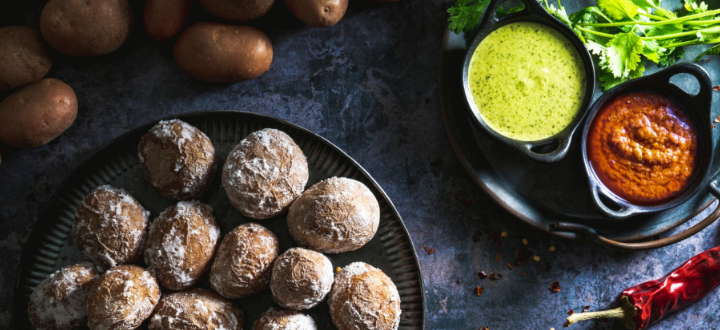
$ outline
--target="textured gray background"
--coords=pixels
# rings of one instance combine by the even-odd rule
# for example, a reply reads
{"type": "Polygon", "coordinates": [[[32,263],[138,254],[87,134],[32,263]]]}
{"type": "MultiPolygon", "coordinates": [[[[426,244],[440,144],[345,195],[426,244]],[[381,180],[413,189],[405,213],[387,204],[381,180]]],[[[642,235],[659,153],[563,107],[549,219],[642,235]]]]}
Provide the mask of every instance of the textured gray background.
{"type": "MultiPolygon", "coordinates": [[[[436,88],[437,56],[449,1],[404,0],[393,4],[375,4],[365,0],[353,0],[346,17],[331,29],[308,28],[295,19],[279,3],[269,17],[253,23],[265,30],[273,41],[275,55],[271,70],[257,79],[237,84],[206,84],[185,76],[172,60],[172,44],[156,44],[149,41],[138,24],[131,42],[113,55],[83,60],[56,55],[56,63],[48,76],[62,79],[76,90],[80,106],[77,122],[62,136],[45,147],[29,150],[5,150],[0,173],[0,328],[10,328],[11,318],[10,305],[18,262],[37,213],[58,185],[83,159],[125,131],[162,117],[199,110],[232,109],[251,111],[279,117],[319,133],[346,151],[369,171],[393,200],[411,233],[423,270],[427,301],[427,329],[541,329],[560,328],[568,310],[588,305],[594,310],[609,306],[621,289],[665,274],[696,253],[720,244],[716,224],[680,244],[654,251],[631,253],[611,251],[588,244],[565,241],[536,232],[512,218],[475,187],[453,154],[441,121],[436,88]],[[542,259],[511,270],[504,263],[515,260],[523,237],[542,259]],[[474,243],[473,236],[486,228],[510,234],[497,246],[486,232],[474,243]],[[503,273],[504,277],[498,281],[482,280],[475,275],[480,270],[503,273]],[[556,279],[562,285],[562,292],[550,293],[547,288],[556,279]],[[474,286],[486,287],[482,297],[474,296],[474,286]],[[429,256],[422,246],[437,249],[429,256]],[[547,252],[550,245],[558,247],[554,253],[547,252]],[[492,261],[500,253],[500,262],[492,261]]],[[[717,329],[720,292],[715,292],[690,308],[663,321],[658,329],[717,329]]],[[[36,26],[43,3],[6,0],[0,8],[0,25],[19,24],[36,26]],[[13,2],[19,3],[19,10],[9,10],[13,2]]],[[[619,328],[611,322],[590,322],[575,329],[612,329],[619,328]]],[[[193,21],[207,19],[202,13],[194,13],[193,21]]],[[[716,72],[710,72],[715,84],[720,83],[716,72]]]]}

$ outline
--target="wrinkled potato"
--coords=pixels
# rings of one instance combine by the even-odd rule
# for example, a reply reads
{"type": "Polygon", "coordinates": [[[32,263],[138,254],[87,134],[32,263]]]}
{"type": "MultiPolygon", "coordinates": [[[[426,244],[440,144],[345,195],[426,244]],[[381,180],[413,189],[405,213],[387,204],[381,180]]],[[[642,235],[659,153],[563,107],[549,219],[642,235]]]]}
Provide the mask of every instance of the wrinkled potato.
{"type": "Polygon", "coordinates": [[[340,21],[346,12],[348,5],[348,0],[285,0],[285,3],[291,13],[303,22],[310,26],[317,27],[329,27],[340,21]]]}
{"type": "Polygon", "coordinates": [[[76,95],[71,87],[59,80],[47,78],[31,84],[12,94],[0,103],[0,140],[12,146],[19,147],[36,147],[47,144],[66,130],[76,119],[78,107],[76,95]]]}
{"type": "Polygon", "coordinates": [[[40,20],[40,27],[42,35],[51,46],[59,51],[68,55],[86,57],[103,55],[113,52],[122,46],[129,37],[132,27],[132,14],[130,6],[127,0],[50,0],[43,9],[40,20]]]}
{"type": "Polygon", "coordinates": [[[199,0],[200,5],[209,13],[223,19],[233,21],[243,21],[254,20],[267,14],[270,10],[275,0],[199,0]]]}
{"type": "Polygon", "coordinates": [[[254,27],[238,25],[231,25],[216,23],[199,23],[190,27],[183,32],[175,43],[174,56],[177,63],[184,72],[195,78],[210,82],[234,82],[247,80],[255,78],[269,70],[273,56],[273,51],[271,41],[267,35],[254,27]]]}
{"type": "Polygon", "coordinates": [[[37,30],[22,26],[11,26],[0,28],[0,90],[7,90],[22,86],[38,80],[45,76],[52,66],[52,59],[40,34],[37,30]]]}
{"type": "Polygon", "coordinates": [[[162,42],[170,39],[179,33],[186,24],[191,4],[191,0],[148,0],[144,8],[143,21],[147,34],[151,39],[162,42]]]}

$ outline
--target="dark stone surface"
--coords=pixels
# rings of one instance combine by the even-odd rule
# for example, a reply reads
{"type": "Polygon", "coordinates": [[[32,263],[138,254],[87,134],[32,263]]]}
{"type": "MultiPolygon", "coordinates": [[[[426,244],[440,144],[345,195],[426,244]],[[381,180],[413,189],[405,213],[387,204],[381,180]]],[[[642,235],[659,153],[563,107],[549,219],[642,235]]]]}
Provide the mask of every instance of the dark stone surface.
{"type": "MultiPolygon", "coordinates": [[[[80,106],[78,120],[65,134],[45,147],[29,150],[11,150],[4,147],[0,177],[0,328],[10,328],[11,319],[10,305],[18,262],[36,215],[58,185],[86,157],[123,132],[165,116],[201,110],[222,109],[246,110],[276,116],[317,132],[344,149],[372,174],[395,203],[412,235],[423,270],[427,302],[427,329],[560,329],[569,309],[581,310],[587,304],[593,311],[609,306],[621,289],[665,274],[696,253],[720,244],[716,224],[680,244],[653,251],[631,253],[612,251],[597,246],[553,238],[530,229],[500,209],[473,184],[453,154],[442,125],[436,89],[436,61],[446,15],[444,11],[451,1],[404,0],[394,4],[375,4],[365,0],[353,0],[346,17],[332,29],[307,28],[288,14],[280,2],[269,16],[254,23],[269,34],[274,44],[275,57],[270,71],[254,81],[232,84],[207,84],[185,76],[172,60],[172,44],[156,44],[149,41],[138,24],[131,42],[112,55],[88,59],[74,59],[56,54],[56,63],[48,76],[63,80],[76,90],[80,106]],[[515,261],[523,238],[529,240],[529,248],[542,259],[510,270],[505,263],[515,261]],[[484,229],[509,233],[498,246],[487,232],[472,238],[484,229]],[[477,271],[503,273],[501,280],[478,279],[477,271]],[[563,291],[550,294],[548,286],[557,279],[563,291]],[[475,286],[486,287],[481,298],[474,295],[475,286]],[[432,256],[424,252],[423,245],[436,250],[432,256]],[[558,249],[553,254],[547,251],[551,245],[558,249]]],[[[657,329],[715,329],[720,321],[718,310],[720,295],[715,292],[690,308],[665,320],[657,329]]],[[[0,23],[36,26],[42,3],[6,0],[0,8],[0,23]],[[13,2],[19,3],[20,11],[9,11],[13,2]]],[[[615,323],[590,322],[575,329],[616,329],[615,323]]],[[[137,22],[142,4],[139,0],[135,6],[137,22]]],[[[194,20],[207,19],[204,14],[194,13],[194,20]]]]}

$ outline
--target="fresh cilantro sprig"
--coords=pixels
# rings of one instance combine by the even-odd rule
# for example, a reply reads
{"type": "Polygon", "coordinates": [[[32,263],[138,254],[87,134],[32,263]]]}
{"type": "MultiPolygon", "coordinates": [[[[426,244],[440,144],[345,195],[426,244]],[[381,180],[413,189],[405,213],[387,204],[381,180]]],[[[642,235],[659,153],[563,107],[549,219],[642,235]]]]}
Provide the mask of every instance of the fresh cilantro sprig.
{"type": "MultiPolygon", "coordinates": [[[[605,90],[630,79],[642,76],[645,71],[645,60],[664,66],[672,65],[677,61],[683,59],[686,46],[711,44],[715,45],[699,55],[694,61],[700,60],[704,55],[720,55],[720,9],[710,9],[705,2],[697,0],[684,0],[684,6],[678,13],[661,7],[661,0],[597,0],[597,6],[588,7],[569,15],[559,0],[556,6],[545,0],[538,0],[549,13],[573,29],[591,53],[598,58],[601,71],[598,79],[602,82],[605,90]]],[[[481,20],[483,11],[489,4],[489,0],[458,0],[449,10],[450,29],[456,33],[472,31],[481,20]]],[[[514,7],[507,10],[498,10],[498,16],[522,10],[523,7],[514,7]]]]}

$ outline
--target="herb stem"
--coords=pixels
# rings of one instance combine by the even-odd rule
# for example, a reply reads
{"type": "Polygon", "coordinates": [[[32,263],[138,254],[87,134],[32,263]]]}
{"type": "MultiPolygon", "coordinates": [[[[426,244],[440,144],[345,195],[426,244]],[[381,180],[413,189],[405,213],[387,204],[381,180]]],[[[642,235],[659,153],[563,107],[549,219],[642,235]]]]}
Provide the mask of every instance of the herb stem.
{"type": "Polygon", "coordinates": [[[673,19],[665,20],[658,22],[626,22],[604,23],[578,23],[577,25],[581,26],[604,27],[617,27],[629,25],[638,25],[657,26],[673,24],[685,24],[685,22],[709,16],[714,16],[720,13],[720,8],[715,10],[709,11],[702,13],[691,15],[673,19]]]}
{"type": "Polygon", "coordinates": [[[604,37],[613,38],[615,35],[592,30],[584,28],[580,26],[577,26],[576,28],[582,31],[587,33],[604,37]]]}
{"type": "Polygon", "coordinates": [[[663,48],[674,48],[683,46],[696,45],[701,44],[701,42],[699,42],[696,40],[691,40],[689,41],[688,41],[673,43],[665,45],[663,45],[663,48]]]}

